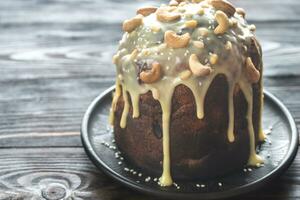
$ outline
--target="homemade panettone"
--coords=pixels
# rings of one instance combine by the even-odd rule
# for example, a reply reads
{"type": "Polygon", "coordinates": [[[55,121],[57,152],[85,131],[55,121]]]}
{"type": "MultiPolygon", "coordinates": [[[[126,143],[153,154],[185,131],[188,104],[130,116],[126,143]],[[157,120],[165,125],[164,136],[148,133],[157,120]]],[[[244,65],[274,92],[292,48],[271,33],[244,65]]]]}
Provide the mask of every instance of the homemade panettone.
{"type": "Polygon", "coordinates": [[[148,7],[139,9],[136,16],[124,22],[123,27],[125,34],[120,42],[119,49],[113,60],[117,67],[116,90],[113,99],[110,117],[110,121],[114,128],[116,144],[125,157],[136,166],[152,174],[160,176],[160,185],[165,186],[171,185],[173,179],[190,179],[215,177],[242,168],[246,165],[255,166],[260,166],[263,162],[262,158],[256,154],[256,147],[259,141],[263,141],[265,137],[262,131],[261,119],[263,95],[262,90],[262,52],[259,44],[254,36],[255,26],[246,24],[244,10],[236,7],[224,0],[208,0],[178,1],[172,0],[169,5],[162,5],[158,8],[148,7]]]}

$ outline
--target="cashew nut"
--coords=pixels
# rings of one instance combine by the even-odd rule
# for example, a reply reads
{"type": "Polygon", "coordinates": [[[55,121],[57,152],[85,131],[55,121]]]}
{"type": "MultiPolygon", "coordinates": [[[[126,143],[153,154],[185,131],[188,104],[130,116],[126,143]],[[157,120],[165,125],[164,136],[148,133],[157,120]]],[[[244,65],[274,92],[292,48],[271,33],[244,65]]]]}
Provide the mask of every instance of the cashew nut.
{"type": "Polygon", "coordinates": [[[156,14],[157,20],[161,21],[162,22],[168,22],[180,19],[180,17],[181,17],[179,13],[174,12],[170,12],[167,8],[159,8],[158,10],[157,8],[156,14]]]}
{"type": "Polygon", "coordinates": [[[218,10],[217,12],[216,10],[215,16],[217,23],[218,21],[218,26],[214,29],[214,33],[218,35],[223,34],[227,31],[230,25],[229,20],[226,14],[222,11],[218,10]]]}
{"type": "Polygon", "coordinates": [[[260,78],[260,74],[259,70],[257,70],[253,63],[251,58],[249,56],[246,60],[246,71],[248,79],[251,83],[256,83],[258,82],[260,78]]]}
{"type": "Polygon", "coordinates": [[[244,9],[242,8],[236,8],[236,13],[237,13],[243,17],[244,19],[246,14],[246,13],[244,9]]]}
{"type": "Polygon", "coordinates": [[[129,33],[136,29],[136,28],[142,24],[142,20],[143,21],[141,16],[139,15],[131,19],[127,20],[126,19],[123,23],[123,29],[124,31],[129,33]]]}
{"type": "Polygon", "coordinates": [[[151,70],[143,71],[140,73],[140,79],[145,83],[151,83],[155,82],[160,79],[161,75],[161,66],[158,62],[154,62],[153,61],[151,70]]]}
{"type": "Polygon", "coordinates": [[[164,40],[168,47],[175,48],[182,48],[187,46],[190,40],[190,34],[188,33],[186,33],[182,35],[178,35],[173,31],[167,30],[169,31],[166,31],[164,36],[164,40]]]}
{"type": "Polygon", "coordinates": [[[192,54],[189,59],[189,67],[194,75],[199,76],[206,76],[210,74],[212,70],[209,66],[206,66],[200,63],[196,54],[192,54]]]}
{"type": "Polygon", "coordinates": [[[215,8],[215,9],[220,10],[227,14],[228,18],[229,17],[233,16],[236,11],[235,7],[232,4],[225,0],[210,0],[211,5],[215,8]]]}
{"type": "Polygon", "coordinates": [[[137,10],[137,14],[142,14],[140,15],[146,16],[150,15],[152,13],[156,12],[157,8],[155,7],[143,7],[145,8],[140,8],[137,10]]]}
{"type": "Polygon", "coordinates": [[[190,20],[185,22],[185,27],[188,28],[196,28],[198,24],[199,23],[195,20],[190,20]]]}

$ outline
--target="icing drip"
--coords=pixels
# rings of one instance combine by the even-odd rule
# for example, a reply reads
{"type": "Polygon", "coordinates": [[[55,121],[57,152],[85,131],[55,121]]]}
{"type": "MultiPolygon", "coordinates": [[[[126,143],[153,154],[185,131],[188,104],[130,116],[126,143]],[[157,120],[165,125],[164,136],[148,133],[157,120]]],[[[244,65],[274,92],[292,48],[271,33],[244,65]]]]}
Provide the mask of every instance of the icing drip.
{"type": "Polygon", "coordinates": [[[122,92],[124,103],[124,107],[120,122],[120,126],[121,128],[125,128],[126,127],[127,117],[129,110],[129,104],[128,95],[126,89],[126,88],[123,84],[122,86],[122,92]]]}
{"type": "Polygon", "coordinates": [[[114,93],[111,107],[110,112],[109,118],[109,122],[112,126],[113,125],[114,119],[114,113],[116,109],[116,105],[119,98],[121,94],[121,90],[118,78],[116,81],[116,86],[115,93],[114,93]]]}
{"type": "Polygon", "coordinates": [[[258,155],[256,154],[255,143],[255,135],[252,121],[253,113],[253,92],[252,85],[248,83],[244,83],[246,82],[243,80],[239,82],[239,84],[240,86],[248,103],[247,116],[246,116],[248,123],[248,129],[250,141],[250,155],[248,161],[248,165],[253,166],[257,166],[257,164],[259,164],[263,163],[263,159],[258,155]]]}
{"type": "MultiPolygon", "coordinates": [[[[199,3],[187,3],[167,9],[174,9],[176,14],[167,16],[165,11],[150,14],[142,18],[135,18],[125,24],[127,31],[120,42],[119,51],[114,57],[114,61],[117,66],[117,72],[116,91],[113,98],[110,113],[110,123],[113,124],[115,111],[117,102],[122,93],[124,105],[119,127],[125,128],[130,106],[132,106],[132,118],[138,118],[140,114],[139,109],[140,96],[151,90],[154,99],[158,100],[161,106],[163,135],[162,139],[163,153],[163,171],[159,182],[163,186],[169,186],[173,183],[171,173],[170,130],[170,123],[173,93],[176,87],[181,84],[186,86],[192,91],[195,101],[197,118],[204,119],[204,103],[207,92],[214,78],[219,74],[224,74],[228,82],[228,125],[227,136],[229,142],[235,142],[234,129],[234,94],[235,86],[238,84],[243,92],[248,104],[247,117],[250,146],[250,152],[248,164],[254,166],[263,162],[261,158],[255,152],[255,135],[252,121],[253,107],[253,97],[252,84],[245,76],[245,63],[249,41],[253,34],[242,16],[236,13],[230,17],[230,21],[223,24],[228,30],[221,30],[222,26],[218,26],[219,30],[215,33],[217,25],[215,18],[216,9],[203,1],[199,3]],[[146,81],[142,81],[140,75],[141,71],[156,75],[146,81]],[[164,20],[171,18],[177,19],[167,23],[157,20],[157,13],[161,14],[160,18],[164,20]],[[150,71],[154,68],[149,69],[155,60],[158,64],[156,71],[150,71]],[[175,45],[169,42],[173,40],[179,42],[175,45]],[[171,35],[165,35],[168,30],[171,35]],[[183,71],[185,76],[179,76],[183,71]],[[192,56],[197,59],[190,60],[192,56]]],[[[263,141],[265,137],[260,122],[259,129],[259,140],[263,141]]],[[[224,22],[224,20],[219,20],[218,23],[224,22]]]]}
{"type": "Polygon", "coordinates": [[[163,135],[162,140],[163,138],[163,170],[162,175],[160,179],[160,182],[161,186],[169,186],[173,183],[171,175],[171,168],[170,147],[170,136],[169,132],[170,128],[171,106],[173,90],[173,89],[169,90],[167,90],[167,92],[159,100],[161,105],[162,111],[162,117],[163,135]]]}
{"type": "Polygon", "coordinates": [[[234,142],[235,139],[234,134],[234,101],[233,103],[234,96],[234,92],[235,84],[231,85],[229,85],[229,93],[228,104],[229,102],[228,106],[229,116],[228,114],[229,120],[227,134],[228,135],[228,139],[230,142],[234,142]]]}

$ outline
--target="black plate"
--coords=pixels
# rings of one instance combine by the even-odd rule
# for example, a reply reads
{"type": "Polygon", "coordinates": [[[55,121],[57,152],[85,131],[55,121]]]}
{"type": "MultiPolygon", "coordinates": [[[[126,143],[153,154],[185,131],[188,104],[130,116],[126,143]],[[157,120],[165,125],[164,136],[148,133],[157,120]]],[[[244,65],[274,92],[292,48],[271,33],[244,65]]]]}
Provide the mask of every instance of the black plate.
{"type": "Polygon", "coordinates": [[[112,130],[108,123],[109,110],[111,103],[113,87],[111,87],[95,99],[91,104],[85,114],[83,119],[81,131],[82,141],[87,154],[96,166],[103,170],[105,173],[126,186],[142,192],[163,197],[173,198],[210,199],[216,199],[234,196],[254,190],[268,183],[288,168],[293,160],[297,152],[298,142],[298,136],[295,123],[290,113],[284,105],[274,96],[268,92],[264,92],[265,96],[264,104],[263,123],[265,129],[273,127],[272,131],[268,136],[267,140],[259,149],[259,153],[265,160],[265,166],[258,168],[246,168],[218,179],[203,182],[199,181],[185,182],[178,182],[170,187],[160,187],[157,183],[157,178],[152,177],[139,171],[124,160],[121,153],[117,149],[114,143],[112,130]]]}

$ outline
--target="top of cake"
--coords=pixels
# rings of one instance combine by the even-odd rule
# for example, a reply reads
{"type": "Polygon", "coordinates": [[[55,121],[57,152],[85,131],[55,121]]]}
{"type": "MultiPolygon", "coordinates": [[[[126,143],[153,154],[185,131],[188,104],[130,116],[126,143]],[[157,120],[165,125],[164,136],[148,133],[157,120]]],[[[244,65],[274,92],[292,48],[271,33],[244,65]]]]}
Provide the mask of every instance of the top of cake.
{"type": "MultiPolygon", "coordinates": [[[[159,8],[151,7],[140,8],[134,18],[127,20],[123,23],[123,30],[126,32],[120,42],[119,51],[114,57],[114,62],[117,66],[118,75],[121,80],[126,77],[129,71],[133,70],[140,84],[151,84],[166,78],[176,78],[187,79],[193,75],[199,77],[208,75],[230,61],[230,55],[242,62],[247,62],[247,55],[248,47],[254,37],[255,26],[246,24],[244,10],[240,8],[234,8],[229,2],[220,0],[200,1],[192,1],[194,2],[184,1],[180,2],[176,1],[171,1],[169,5],[161,5],[159,8]],[[133,65],[129,66],[123,64],[131,61],[133,65]]],[[[259,77],[257,73],[246,72],[246,76],[253,82],[257,81],[259,77]]],[[[240,71],[242,70],[237,68],[228,70],[240,71]]]]}
{"type": "MultiPolygon", "coordinates": [[[[181,84],[187,86],[192,92],[195,98],[197,118],[204,119],[204,102],[207,91],[217,74],[222,74],[226,76],[228,83],[229,100],[228,141],[234,143],[234,108],[233,99],[234,89],[237,84],[243,92],[248,103],[248,123],[250,138],[250,154],[248,164],[253,165],[262,163],[262,159],[256,154],[254,134],[251,118],[252,114],[253,96],[252,84],[258,83],[261,79],[259,66],[255,66],[254,62],[251,57],[251,53],[256,52],[261,60],[261,49],[254,35],[255,26],[247,24],[245,20],[245,11],[240,8],[236,8],[226,0],[193,0],[189,1],[173,0],[167,5],[162,5],[158,8],[154,7],[139,8],[136,16],[123,22],[124,35],[120,43],[118,51],[113,60],[117,67],[116,93],[113,100],[111,113],[114,112],[118,98],[123,94],[124,108],[120,124],[121,129],[126,127],[126,120],[131,102],[133,113],[133,118],[139,118],[139,100],[141,95],[151,91],[153,98],[159,101],[162,110],[163,144],[164,157],[163,162],[163,173],[161,179],[162,185],[168,185],[172,183],[170,171],[169,132],[172,96],[176,86],[181,84]]],[[[112,123],[114,117],[112,113],[110,119],[112,123]]]]}

